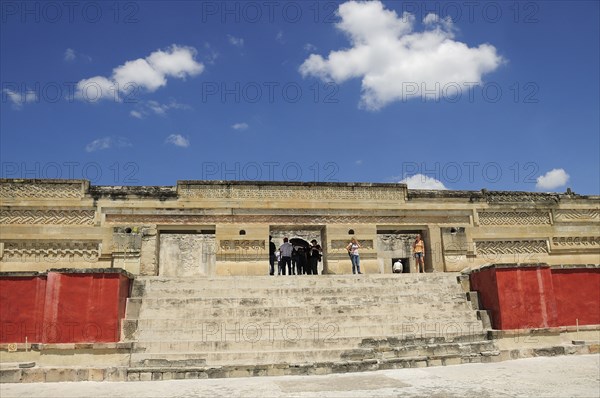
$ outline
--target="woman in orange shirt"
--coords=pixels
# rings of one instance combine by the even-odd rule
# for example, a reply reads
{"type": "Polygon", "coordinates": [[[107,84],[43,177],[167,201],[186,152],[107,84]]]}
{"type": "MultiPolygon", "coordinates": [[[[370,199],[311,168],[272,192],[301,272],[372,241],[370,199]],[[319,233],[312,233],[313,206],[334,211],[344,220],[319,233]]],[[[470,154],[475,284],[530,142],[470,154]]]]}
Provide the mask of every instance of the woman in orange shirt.
{"type": "Polygon", "coordinates": [[[416,272],[421,272],[422,274],[425,270],[424,263],[425,250],[425,246],[420,234],[417,234],[416,239],[413,245],[413,250],[416,261],[416,272]]]}

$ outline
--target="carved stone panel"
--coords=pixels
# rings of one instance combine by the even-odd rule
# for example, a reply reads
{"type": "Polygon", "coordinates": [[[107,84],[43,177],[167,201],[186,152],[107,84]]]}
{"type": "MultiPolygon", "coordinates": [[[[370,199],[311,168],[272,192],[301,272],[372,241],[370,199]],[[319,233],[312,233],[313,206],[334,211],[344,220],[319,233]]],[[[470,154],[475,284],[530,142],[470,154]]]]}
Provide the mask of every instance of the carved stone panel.
{"type": "Polygon", "coordinates": [[[554,211],[554,220],[557,222],[596,222],[600,221],[600,210],[596,209],[583,209],[581,210],[558,210],[554,211]]]}
{"type": "Polygon", "coordinates": [[[580,236],[574,237],[552,237],[552,250],[561,251],[574,251],[579,252],[583,251],[600,253],[600,236],[580,236]]]}
{"type": "Polygon", "coordinates": [[[526,192],[502,191],[490,191],[485,193],[486,201],[491,204],[500,203],[510,203],[531,204],[545,203],[550,204],[558,203],[559,199],[559,194],[544,193],[526,192]]]}
{"type": "Polygon", "coordinates": [[[552,239],[553,245],[560,246],[600,246],[600,236],[585,236],[583,237],[555,237],[552,239]]]}
{"type": "Polygon", "coordinates": [[[548,253],[547,240],[515,240],[513,241],[476,241],[475,244],[478,255],[494,255],[517,254],[542,253],[548,253]]]}
{"type": "Polygon", "coordinates": [[[11,224],[32,225],[39,224],[48,225],[52,224],[61,225],[94,225],[95,210],[43,210],[31,209],[23,210],[2,208],[0,211],[0,224],[11,224]]]}
{"type": "Polygon", "coordinates": [[[196,277],[213,275],[216,263],[215,234],[181,233],[161,233],[159,240],[159,275],[173,277],[196,277]]]}
{"type": "MultiPolygon", "coordinates": [[[[345,249],[350,242],[350,238],[346,240],[332,240],[331,243],[331,249],[334,250],[345,250],[345,249]]],[[[374,244],[373,240],[367,239],[365,240],[358,240],[359,244],[365,249],[373,249],[374,245],[374,244]]]]}
{"type": "Polygon", "coordinates": [[[3,246],[2,261],[11,262],[50,262],[79,261],[96,262],[100,254],[100,242],[96,241],[53,241],[31,240],[23,240],[19,241],[7,241],[3,242],[3,246]]]}
{"type": "Polygon", "coordinates": [[[479,223],[483,226],[490,225],[550,225],[550,219],[549,212],[545,211],[530,212],[524,211],[499,211],[495,212],[489,211],[478,212],[479,223]]]}
{"type": "Polygon", "coordinates": [[[5,198],[9,199],[18,198],[30,198],[34,199],[47,198],[83,198],[83,188],[81,182],[69,183],[44,183],[37,180],[30,180],[32,181],[4,182],[0,183],[0,198],[5,198]]]}
{"type": "Polygon", "coordinates": [[[178,193],[180,198],[219,199],[223,198],[234,199],[255,199],[259,200],[268,199],[275,200],[279,199],[284,200],[389,200],[404,201],[406,192],[403,188],[393,189],[381,187],[365,186],[297,186],[283,185],[279,186],[227,185],[223,186],[207,185],[183,185],[178,187],[178,193]]]}

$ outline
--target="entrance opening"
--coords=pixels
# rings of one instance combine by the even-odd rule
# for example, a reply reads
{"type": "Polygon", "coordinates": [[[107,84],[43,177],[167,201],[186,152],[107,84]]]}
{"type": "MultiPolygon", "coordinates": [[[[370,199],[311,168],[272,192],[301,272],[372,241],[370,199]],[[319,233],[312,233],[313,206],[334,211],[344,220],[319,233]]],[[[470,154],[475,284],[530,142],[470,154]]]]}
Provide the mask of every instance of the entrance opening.
{"type": "MultiPolygon", "coordinates": [[[[416,261],[413,254],[413,245],[417,235],[420,234],[425,242],[424,234],[422,230],[414,229],[397,229],[385,228],[377,231],[377,251],[381,266],[384,268],[381,272],[388,272],[392,270],[393,264],[399,258],[403,265],[403,273],[415,273],[416,261]]],[[[426,244],[426,251],[427,249],[427,241],[426,244]]]]}
{"type": "Polygon", "coordinates": [[[404,257],[400,258],[392,258],[390,267],[391,267],[393,273],[393,264],[399,259],[402,264],[402,273],[410,273],[410,268],[409,257],[404,257]]]}
{"type": "Polygon", "coordinates": [[[323,249],[323,260],[318,265],[319,275],[326,267],[326,249],[324,243],[324,226],[295,226],[279,225],[279,226],[270,226],[270,234],[272,237],[272,241],[278,250],[283,243],[283,238],[287,237],[296,250],[300,249],[308,252],[308,248],[312,245],[308,243],[314,239],[323,249]]]}

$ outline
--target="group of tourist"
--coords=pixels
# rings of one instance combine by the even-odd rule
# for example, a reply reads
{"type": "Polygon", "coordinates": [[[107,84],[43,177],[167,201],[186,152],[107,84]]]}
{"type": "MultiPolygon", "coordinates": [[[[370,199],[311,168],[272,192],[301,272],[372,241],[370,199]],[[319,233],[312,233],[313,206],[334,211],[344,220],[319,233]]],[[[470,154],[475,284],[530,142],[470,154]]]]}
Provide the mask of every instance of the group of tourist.
{"type": "Polygon", "coordinates": [[[272,237],[269,235],[270,245],[270,269],[269,271],[270,275],[275,275],[275,263],[277,262],[278,266],[277,275],[286,275],[286,269],[288,275],[318,275],[318,264],[322,259],[322,249],[315,239],[312,239],[310,248],[300,244],[295,246],[285,236],[282,244],[277,251],[275,244],[271,241],[272,237]]]}
{"type": "MultiPolygon", "coordinates": [[[[275,275],[275,263],[278,263],[277,275],[286,275],[286,268],[288,275],[318,275],[318,264],[322,259],[322,249],[315,239],[311,240],[311,246],[307,248],[302,244],[294,246],[287,237],[283,237],[283,244],[277,249],[276,245],[272,241],[272,236],[269,236],[269,252],[270,256],[269,260],[270,264],[269,275],[275,275]]],[[[424,262],[425,250],[425,246],[420,234],[417,235],[412,247],[415,260],[415,272],[420,273],[425,272],[424,262]]],[[[359,250],[362,247],[354,236],[345,248],[347,251],[351,261],[353,274],[361,274],[359,250]]],[[[393,265],[393,273],[402,273],[402,264],[398,259],[393,265]]]]}

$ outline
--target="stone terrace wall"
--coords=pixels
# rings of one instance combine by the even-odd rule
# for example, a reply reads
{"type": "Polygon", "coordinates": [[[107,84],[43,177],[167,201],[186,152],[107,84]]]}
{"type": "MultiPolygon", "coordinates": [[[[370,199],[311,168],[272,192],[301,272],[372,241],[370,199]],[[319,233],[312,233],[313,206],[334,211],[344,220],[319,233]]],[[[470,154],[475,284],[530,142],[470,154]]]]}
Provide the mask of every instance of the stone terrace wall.
{"type": "Polygon", "coordinates": [[[160,275],[160,237],[164,234],[194,234],[189,240],[203,242],[202,253],[197,260],[198,270],[186,263],[185,275],[266,275],[268,271],[268,235],[273,232],[300,230],[315,233],[325,252],[323,267],[325,273],[349,273],[351,265],[343,247],[353,235],[362,243],[361,268],[368,273],[391,273],[391,253],[378,253],[379,236],[412,236],[421,232],[426,242],[426,268],[429,272],[458,271],[467,267],[476,268],[487,263],[543,262],[550,264],[598,264],[600,253],[600,201],[598,196],[492,191],[438,191],[408,190],[404,184],[266,182],[200,181],[180,181],[173,187],[148,187],[92,186],[86,180],[31,180],[1,179],[0,184],[0,271],[46,271],[52,268],[122,268],[133,274],[160,275]]]}

